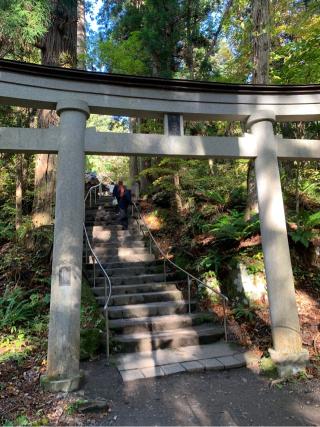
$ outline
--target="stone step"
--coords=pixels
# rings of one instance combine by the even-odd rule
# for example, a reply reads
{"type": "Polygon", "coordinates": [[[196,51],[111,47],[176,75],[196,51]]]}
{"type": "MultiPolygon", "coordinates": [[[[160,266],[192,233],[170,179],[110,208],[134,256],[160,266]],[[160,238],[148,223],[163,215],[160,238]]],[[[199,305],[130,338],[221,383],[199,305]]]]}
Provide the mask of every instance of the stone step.
{"type": "Polygon", "coordinates": [[[100,205],[96,207],[91,206],[93,207],[89,208],[91,207],[86,207],[86,211],[85,212],[86,216],[88,215],[92,215],[98,212],[112,212],[116,213],[116,211],[114,208],[114,207],[106,205],[100,205]]]}
{"type": "MultiPolygon", "coordinates": [[[[141,254],[131,253],[127,253],[129,254],[115,255],[110,255],[112,256],[107,255],[99,256],[99,259],[102,264],[106,264],[107,267],[109,263],[111,264],[115,263],[128,262],[132,263],[136,262],[153,261],[155,260],[155,256],[153,254],[145,253],[141,254]]],[[[85,260],[85,257],[83,257],[83,261],[86,265],[89,264],[93,264],[92,257],[90,254],[89,259],[90,260],[85,260]]]]}
{"type": "MultiPolygon", "coordinates": [[[[220,341],[211,344],[191,346],[184,347],[180,349],[162,349],[145,352],[120,354],[115,357],[114,361],[121,373],[131,373],[131,379],[136,379],[140,377],[136,375],[141,369],[144,373],[145,369],[152,370],[156,368],[164,369],[164,374],[169,374],[170,368],[177,368],[170,370],[174,373],[186,371],[190,372],[199,370],[202,371],[212,369],[219,369],[219,364],[222,369],[235,368],[246,365],[246,361],[255,360],[250,352],[243,353],[244,349],[237,345],[220,340],[220,341]]],[[[141,374],[140,378],[147,377],[141,374]]]]}
{"type": "Polygon", "coordinates": [[[173,315],[149,317],[144,317],[125,319],[115,319],[109,321],[109,326],[117,335],[124,334],[153,332],[168,331],[168,330],[182,328],[199,325],[204,323],[211,324],[218,321],[217,316],[212,313],[206,312],[196,312],[196,313],[173,315]]]}
{"type": "Polygon", "coordinates": [[[96,256],[99,258],[105,256],[117,256],[121,257],[129,255],[140,254],[149,254],[149,250],[145,247],[117,247],[110,245],[112,246],[106,247],[96,247],[94,251],[95,251],[96,256]]]}
{"type": "Polygon", "coordinates": [[[100,197],[99,196],[99,199],[97,195],[97,199],[96,203],[94,203],[94,197],[92,194],[92,203],[93,201],[92,207],[97,206],[105,205],[105,204],[109,205],[113,205],[112,204],[113,197],[111,196],[104,197],[106,196],[100,197]]]}
{"type": "Polygon", "coordinates": [[[103,220],[104,221],[86,221],[85,224],[86,228],[94,228],[94,229],[99,231],[103,231],[107,230],[111,232],[120,231],[138,231],[138,227],[133,224],[129,224],[128,230],[123,230],[123,226],[119,223],[114,223],[110,224],[103,220]]]}
{"type": "MultiPolygon", "coordinates": [[[[158,291],[138,293],[117,295],[112,295],[110,299],[109,306],[118,306],[129,305],[144,304],[156,302],[173,301],[179,301],[183,300],[182,292],[176,289],[174,290],[158,291]]],[[[96,298],[99,305],[104,306],[105,302],[105,296],[101,296],[96,298]]]]}
{"type": "Polygon", "coordinates": [[[123,239],[130,238],[138,239],[143,237],[137,230],[133,229],[124,230],[120,229],[112,230],[107,228],[109,227],[93,226],[95,227],[87,227],[87,234],[91,241],[110,241],[123,239]]]}
{"type": "MultiPolygon", "coordinates": [[[[144,275],[124,276],[126,275],[120,276],[109,276],[113,285],[115,286],[138,285],[144,284],[161,283],[165,283],[165,278],[163,274],[142,274],[144,275]]],[[[96,284],[103,281],[103,273],[96,270],[96,277],[96,284]]],[[[87,274],[89,280],[93,279],[93,271],[87,274]]],[[[167,276],[168,281],[174,275],[167,276]]],[[[107,273],[108,275],[108,270],[107,273]]]]}
{"type": "MultiPolygon", "coordinates": [[[[166,283],[149,283],[129,285],[120,285],[116,286],[112,285],[112,295],[121,295],[148,292],[173,291],[177,289],[176,282],[170,282],[166,283]]],[[[93,293],[98,296],[104,296],[104,286],[100,286],[105,283],[103,278],[98,278],[100,279],[96,279],[96,287],[92,288],[93,293]]]]}
{"type": "MultiPolygon", "coordinates": [[[[153,260],[151,261],[129,262],[122,262],[104,263],[102,264],[105,269],[109,272],[109,271],[113,271],[115,268],[118,272],[122,269],[128,269],[128,270],[132,269],[132,271],[137,268],[154,268],[162,265],[163,267],[163,261],[161,260],[153,260]]],[[[92,264],[86,264],[86,269],[89,273],[91,269],[92,271],[92,264]]]]}
{"type": "Polygon", "coordinates": [[[133,276],[151,274],[164,274],[164,270],[163,263],[159,264],[153,265],[141,265],[126,267],[112,268],[108,268],[108,274],[110,277],[123,276],[133,276]]]}
{"type": "Polygon", "coordinates": [[[213,343],[219,340],[224,334],[224,330],[220,325],[203,324],[202,325],[186,327],[181,329],[174,329],[167,331],[140,333],[135,333],[124,335],[117,335],[113,337],[115,342],[121,345],[121,352],[141,352],[150,351],[167,348],[175,348],[213,343]]]}
{"type": "Polygon", "coordinates": [[[85,216],[87,217],[89,216],[93,216],[97,214],[103,213],[107,213],[113,215],[117,214],[116,210],[109,208],[111,207],[103,206],[102,205],[95,208],[87,208],[85,212],[85,216]]]}
{"type": "Polygon", "coordinates": [[[120,224],[119,223],[119,217],[115,217],[115,218],[106,214],[102,215],[102,214],[98,216],[86,216],[85,221],[86,226],[90,227],[93,226],[100,226],[98,225],[105,226],[109,226],[107,227],[118,225],[122,225],[120,224]]]}
{"type": "MultiPolygon", "coordinates": [[[[103,239],[94,238],[94,239],[89,238],[91,246],[97,245],[98,246],[110,245],[110,246],[114,245],[119,246],[126,246],[130,247],[132,245],[137,244],[137,246],[145,246],[145,243],[143,239],[140,235],[135,235],[137,236],[123,236],[125,237],[119,236],[118,238],[114,237],[105,240],[103,239]]],[[[85,238],[84,241],[85,243],[85,238]]]]}
{"type": "MultiPolygon", "coordinates": [[[[151,303],[130,305],[116,306],[111,306],[108,310],[110,319],[131,318],[169,315],[173,314],[186,313],[188,310],[188,304],[184,301],[166,301],[164,302],[155,302],[151,303]]],[[[191,302],[191,311],[195,308],[196,303],[193,299],[191,302]]]]}
{"type": "Polygon", "coordinates": [[[111,242],[110,241],[104,242],[98,241],[91,242],[91,244],[94,249],[107,248],[105,249],[114,248],[124,247],[129,248],[145,248],[146,246],[144,241],[140,239],[140,240],[136,239],[132,239],[128,241],[121,241],[115,240],[111,242]]]}

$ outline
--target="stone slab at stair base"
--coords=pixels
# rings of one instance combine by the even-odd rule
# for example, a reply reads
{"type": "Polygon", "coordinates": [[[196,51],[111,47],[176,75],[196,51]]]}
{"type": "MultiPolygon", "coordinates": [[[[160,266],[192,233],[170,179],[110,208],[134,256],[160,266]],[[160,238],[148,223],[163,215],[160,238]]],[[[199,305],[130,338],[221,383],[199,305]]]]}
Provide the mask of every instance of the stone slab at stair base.
{"type": "Polygon", "coordinates": [[[51,379],[46,375],[42,375],[40,379],[40,383],[43,388],[47,391],[52,392],[69,392],[74,391],[80,388],[81,383],[84,378],[84,374],[83,371],[80,371],[79,375],[73,377],[67,378],[51,379]]]}
{"type": "Polygon", "coordinates": [[[222,342],[218,343],[200,346],[191,346],[187,348],[158,350],[150,352],[123,355],[118,358],[118,368],[124,382],[140,379],[147,378],[170,375],[187,371],[192,372],[210,370],[219,370],[239,368],[247,365],[250,360],[250,352],[245,353],[241,351],[241,347],[228,344],[228,343],[222,342]]]}
{"type": "Polygon", "coordinates": [[[278,373],[280,377],[285,378],[296,374],[299,372],[305,371],[307,364],[309,360],[309,355],[308,351],[304,349],[300,353],[295,353],[279,352],[272,349],[268,349],[269,353],[273,362],[274,362],[277,367],[278,373]]]}

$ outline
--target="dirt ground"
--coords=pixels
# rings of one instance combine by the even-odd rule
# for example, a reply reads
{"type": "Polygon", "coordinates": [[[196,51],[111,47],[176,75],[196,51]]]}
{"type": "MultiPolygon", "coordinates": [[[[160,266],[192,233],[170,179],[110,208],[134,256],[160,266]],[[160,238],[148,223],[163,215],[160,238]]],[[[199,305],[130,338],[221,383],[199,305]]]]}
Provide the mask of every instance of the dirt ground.
{"type": "Polygon", "coordinates": [[[320,425],[320,379],[302,380],[270,386],[270,379],[258,375],[246,368],[217,372],[212,371],[197,373],[184,373],[166,377],[123,383],[119,374],[114,367],[106,367],[103,360],[83,364],[83,368],[86,372],[87,380],[80,394],[84,399],[89,399],[103,398],[108,400],[110,408],[107,414],[94,415],[78,421],[88,425],[141,426],[190,425],[320,425]]]}

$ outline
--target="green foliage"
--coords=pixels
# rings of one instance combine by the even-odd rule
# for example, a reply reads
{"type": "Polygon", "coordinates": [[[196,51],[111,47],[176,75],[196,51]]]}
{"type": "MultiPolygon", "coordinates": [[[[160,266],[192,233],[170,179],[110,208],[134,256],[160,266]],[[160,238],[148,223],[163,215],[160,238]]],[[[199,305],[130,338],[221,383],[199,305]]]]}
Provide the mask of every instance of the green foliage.
{"type": "Polygon", "coordinates": [[[107,65],[110,72],[116,73],[136,75],[145,75],[149,74],[149,70],[146,64],[148,61],[148,57],[143,45],[143,42],[141,32],[137,31],[133,31],[127,39],[118,41],[116,40],[109,39],[105,41],[100,41],[98,45],[98,53],[100,62],[107,65]]]}
{"type": "Polygon", "coordinates": [[[262,357],[259,363],[260,367],[260,370],[262,374],[271,378],[273,378],[277,377],[277,368],[275,364],[270,357],[262,357]]]}
{"type": "Polygon", "coordinates": [[[232,312],[234,316],[237,320],[241,320],[241,319],[245,321],[252,322],[254,321],[256,316],[255,312],[258,307],[257,305],[251,304],[238,303],[233,309],[232,312]]]}
{"type": "Polygon", "coordinates": [[[26,415],[19,415],[12,421],[5,421],[3,425],[8,427],[15,426],[28,426],[33,425],[29,419],[26,415]]]}
{"type": "Polygon", "coordinates": [[[315,228],[320,226],[320,212],[316,212],[311,214],[305,211],[301,211],[297,219],[298,225],[296,230],[288,232],[294,242],[298,242],[307,248],[309,245],[311,239],[319,234],[319,232],[314,231],[314,227],[315,228]]]}
{"type": "Polygon", "coordinates": [[[220,251],[214,248],[213,249],[209,249],[206,254],[206,255],[203,256],[197,261],[196,266],[197,270],[211,271],[209,270],[211,270],[217,273],[220,269],[221,266],[225,259],[225,254],[224,254],[220,251]]]}
{"type": "Polygon", "coordinates": [[[260,228],[260,223],[258,218],[256,217],[251,221],[247,222],[244,220],[243,213],[235,210],[231,210],[230,214],[224,214],[219,217],[214,224],[206,224],[202,229],[211,233],[219,240],[228,239],[240,240],[248,237],[254,234],[259,232],[260,228]]]}
{"type": "Polygon", "coordinates": [[[35,54],[33,45],[45,32],[49,23],[49,12],[50,8],[48,0],[0,0],[0,57],[7,57],[17,59],[34,58],[35,54]]]}
{"type": "Polygon", "coordinates": [[[80,407],[85,404],[89,402],[88,400],[83,399],[79,399],[67,405],[66,412],[67,415],[72,415],[77,412],[80,407]]]}
{"type": "Polygon", "coordinates": [[[274,5],[274,15],[275,19],[274,23],[273,34],[277,40],[274,44],[274,48],[272,52],[272,61],[273,65],[271,70],[272,80],[278,83],[293,84],[320,83],[320,68],[319,64],[320,56],[320,13],[319,2],[316,0],[311,0],[306,3],[302,1],[290,2],[281,1],[278,5],[274,5]]]}
{"type": "MultiPolygon", "coordinates": [[[[86,171],[93,171],[108,181],[118,181],[121,177],[124,181],[128,181],[129,169],[129,158],[122,156],[112,156],[86,155],[86,171]]],[[[128,132],[128,128],[129,124],[127,119],[93,114],[89,118],[87,124],[88,128],[94,127],[99,132],[112,132],[117,133],[128,132]]]]}
{"type": "Polygon", "coordinates": [[[4,293],[0,298],[0,329],[5,330],[11,330],[22,324],[32,321],[35,317],[35,313],[40,312],[46,304],[46,302],[39,293],[35,293],[25,292],[21,287],[16,287],[12,289],[7,288],[4,293]]]}
{"type": "Polygon", "coordinates": [[[89,329],[96,328],[102,330],[104,329],[104,316],[100,313],[100,309],[91,290],[87,280],[83,277],[82,283],[81,300],[81,304],[80,319],[81,329],[89,329]]]}
{"type": "Polygon", "coordinates": [[[8,361],[15,361],[19,364],[28,357],[31,352],[33,348],[32,341],[28,335],[28,337],[20,331],[15,332],[2,336],[0,340],[0,363],[8,361]]]}

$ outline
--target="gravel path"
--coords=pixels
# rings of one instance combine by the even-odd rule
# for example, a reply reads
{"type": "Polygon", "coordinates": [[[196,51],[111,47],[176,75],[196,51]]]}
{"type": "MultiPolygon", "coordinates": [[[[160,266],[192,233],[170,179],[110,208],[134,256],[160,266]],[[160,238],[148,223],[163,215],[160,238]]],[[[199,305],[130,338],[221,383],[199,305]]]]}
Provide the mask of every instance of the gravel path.
{"type": "Polygon", "coordinates": [[[220,372],[212,371],[191,374],[186,373],[165,377],[134,381],[124,384],[116,368],[105,366],[103,360],[94,362],[84,363],[82,367],[86,372],[87,381],[83,389],[86,398],[104,398],[110,402],[111,410],[108,416],[99,420],[99,425],[131,426],[203,425],[320,425],[320,381],[315,379],[270,387],[270,381],[266,378],[257,375],[246,368],[220,372]]]}

